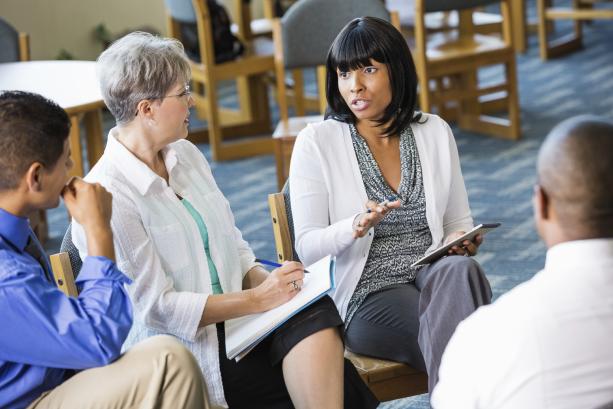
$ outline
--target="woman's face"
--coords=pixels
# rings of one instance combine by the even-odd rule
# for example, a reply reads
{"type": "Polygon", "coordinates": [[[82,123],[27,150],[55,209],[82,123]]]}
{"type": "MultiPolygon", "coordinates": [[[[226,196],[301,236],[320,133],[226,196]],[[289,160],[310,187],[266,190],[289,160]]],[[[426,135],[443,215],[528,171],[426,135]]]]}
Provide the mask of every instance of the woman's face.
{"type": "Polygon", "coordinates": [[[370,58],[370,65],[354,70],[343,72],[337,69],[338,85],[339,91],[345,102],[357,119],[357,122],[364,121],[372,121],[377,120],[383,116],[385,110],[391,102],[392,98],[392,93],[387,65],[370,58]]]}
{"type": "Polygon", "coordinates": [[[164,97],[160,99],[157,109],[156,121],[159,127],[160,133],[169,143],[177,140],[187,138],[188,131],[190,108],[195,104],[188,84],[182,82],[178,82],[171,87],[164,97]]]}

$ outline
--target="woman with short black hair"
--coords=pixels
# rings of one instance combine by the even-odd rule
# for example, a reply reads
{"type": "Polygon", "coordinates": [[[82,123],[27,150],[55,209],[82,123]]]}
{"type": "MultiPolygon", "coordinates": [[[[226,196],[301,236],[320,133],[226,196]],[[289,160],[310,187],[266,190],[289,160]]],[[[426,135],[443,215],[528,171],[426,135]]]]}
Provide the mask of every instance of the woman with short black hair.
{"type": "Polygon", "coordinates": [[[479,264],[468,256],[474,255],[482,241],[481,236],[452,248],[450,256],[424,267],[411,267],[418,258],[470,230],[473,224],[453,133],[439,116],[416,112],[417,75],[409,49],[402,35],[386,21],[371,17],[363,17],[351,21],[339,34],[330,48],[327,60],[327,98],[329,106],[328,120],[308,126],[297,138],[291,161],[290,176],[291,203],[296,237],[296,250],[302,261],[307,264],[327,254],[337,256],[337,286],[332,296],[345,322],[346,346],[354,352],[406,363],[428,372],[430,391],[435,386],[442,352],[458,323],[481,305],[489,303],[492,295],[489,284],[479,264]]]}

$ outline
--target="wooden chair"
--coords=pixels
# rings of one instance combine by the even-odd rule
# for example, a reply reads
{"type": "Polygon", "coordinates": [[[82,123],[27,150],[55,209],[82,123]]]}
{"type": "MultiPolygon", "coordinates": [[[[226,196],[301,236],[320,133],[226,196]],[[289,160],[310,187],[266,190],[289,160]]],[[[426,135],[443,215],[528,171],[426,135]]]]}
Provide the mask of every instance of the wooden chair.
{"type": "Polygon", "coordinates": [[[50,256],[50,261],[56,285],[68,296],[77,296],[78,292],[75,283],[75,278],[78,274],[81,268],[82,264],[78,250],[73,242],[71,233],[72,229],[71,223],[69,223],[60,247],[60,252],[50,256]]]}
{"type": "MultiPolygon", "coordinates": [[[[427,393],[427,375],[405,364],[355,354],[349,351],[345,351],[345,356],[351,360],[364,381],[379,400],[384,401],[393,400],[418,394],[427,393]]],[[[289,186],[287,182],[280,193],[269,194],[268,199],[277,253],[277,258],[279,263],[289,260],[298,260],[293,245],[294,241],[293,226],[289,196],[289,186]]]]}
{"type": "MultiPolygon", "coordinates": [[[[387,10],[394,10],[398,11],[401,26],[403,34],[408,37],[413,37],[415,10],[414,0],[385,0],[387,10]]],[[[436,13],[429,13],[425,18],[425,25],[429,32],[442,32],[457,29],[459,21],[457,12],[438,12],[436,13]]],[[[501,31],[502,17],[498,14],[480,11],[476,11],[474,17],[475,31],[481,34],[499,33],[501,31]]]]}
{"type": "Polygon", "coordinates": [[[563,7],[553,7],[553,0],[537,0],[537,6],[539,22],[538,27],[540,55],[542,60],[547,60],[551,58],[563,55],[576,50],[582,48],[582,26],[585,21],[601,19],[606,19],[613,20],[613,8],[595,8],[596,3],[610,3],[611,0],[600,1],[598,0],[573,0],[571,6],[563,7]],[[551,42],[548,37],[548,26],[559,20],[574,20],[574,31],[551,42]]]}
{"type": "Polygon", "coordinates": [[[325,63],[329,47],[342,28],[354,18],[364,16],[375,16],[392,22],[396,28],[400,27],[397,13],[387,11],[381,0],[302,0],[291,6],[281,19],[274,19],[273,24],[274,55],[278,103],[280,115],[280,121],[273,134],[277,172],[277,180],[280,189],[287,178],[289,170],[289,162],[295,139],[299,132],[309,123],[322,120],[327,106],[325,89],[326,75],[325,63]],[[305,116],[307,98],[303,94],[304,83],[300,71],[315,68],[318,90],[318,99],[316,107],[321,115],[305,116]],[[294,99],[295,117],[289,118],[289,106],[286,76],[286,71],[291,71],[294,79],[294,99]]]}
{"type": "MultiPolygon", "coordinates": [[[[513,46],[509,0],[462,0],[436,1],[416,0],[415,27],[415,50],[414,55],[418,75],[420,108],[426,112],[430,112],[433,106],[445,107],[451,102],[457,104],[457,116],[460,128],[472,131],[509,139],[519,139],[521,133],[516,73],[516,64],[513,46]],[[476,33],[472,17],[476,7],[485,5],[499,2],[502,14],[502,38],[497,35],[484,35],[476,33]],[[459,13],[459,30],[445,33],[429,34],[425,24],[426,13],[455,10],[459,13]],[[477,69],[495,65],[504,65],[504,81],[499,84],[481,87],[477,77],[477,69]],[[483,114],[491,111],[491,105],[505,108],[508,118],[495,117],[483,114]]],[[[438,112],[444,116],[444,109],[438,112]]]]}
{"type": "MultiPolygon", "coordinates": [[[[190,0],[166,0],[168,32],[170,36],[181,39],[180,24],[190,18],[194,18],[198,28],[198,40],[200,51],[200,61],[190,60],[192,72],[193,94],[199,116],[207,119],[208,129],[206,133],[192,133],[191,138],[196,139],[208,136],[213,160],[226,160],[272,152],[271,129],[266,77],[274,71],[273,49],[271,41],[264,37],[252,38],[250,29],[244,27],[239,29],[245,48],[244,54],[231,62],[215,63],[214,46],[210,16],[206,0],[192,0],[192,9],[187,8],[184,3],[190,0]],[[218,83],[230,80],[236,81],[240,110],[220,108],[217,90],[218,83]],[[226,139],[230,137],[266,134],[266,136],[246,139],[231,142],[226,139]]],[[[240,12],[241,20],[247,20],[248,4],[240,0],[233,0],[239,2],[241,6],[240,12]]]]}

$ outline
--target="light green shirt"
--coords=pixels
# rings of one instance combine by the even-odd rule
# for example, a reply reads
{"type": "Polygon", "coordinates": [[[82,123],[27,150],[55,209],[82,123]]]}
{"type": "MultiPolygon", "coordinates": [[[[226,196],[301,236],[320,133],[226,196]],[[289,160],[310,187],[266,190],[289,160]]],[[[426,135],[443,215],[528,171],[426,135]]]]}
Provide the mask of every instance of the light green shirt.
{"type": "Polygon", "coordinates": [[[210,255],[208,232],[203,219],[197,210],[193,207],[189,201],[184,198],[181,201],[196,223],[198,227],[202,240],[206,257],[208,264],[211,281],[213,292],[213,294],[223,294],[223,290],[220,284],[218,273],[215,265],[210,255]]]}

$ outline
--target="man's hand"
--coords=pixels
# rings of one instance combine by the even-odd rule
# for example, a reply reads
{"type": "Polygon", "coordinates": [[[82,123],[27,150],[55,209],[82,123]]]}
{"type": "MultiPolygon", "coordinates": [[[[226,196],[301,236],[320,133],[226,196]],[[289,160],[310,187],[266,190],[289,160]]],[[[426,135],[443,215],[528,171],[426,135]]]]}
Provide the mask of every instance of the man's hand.
{"type": "Polygon", "coordinates": [[[112,196],[104,187],[97,183],[93,184],[88,183],[77,177],[73,177],[67,184],[62,191],[62,196],[69,212],[76,222],[83,226],[87,237],[88,254],[94,256],[103,256],[108,258],[114,260],[114,253],[111,228],[110,223],[112,212],[112,196]]]}

